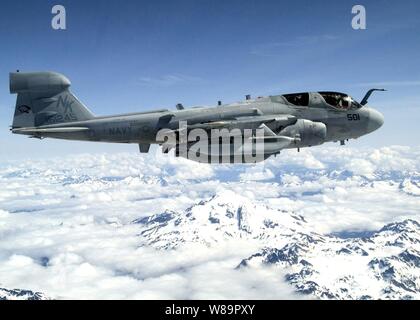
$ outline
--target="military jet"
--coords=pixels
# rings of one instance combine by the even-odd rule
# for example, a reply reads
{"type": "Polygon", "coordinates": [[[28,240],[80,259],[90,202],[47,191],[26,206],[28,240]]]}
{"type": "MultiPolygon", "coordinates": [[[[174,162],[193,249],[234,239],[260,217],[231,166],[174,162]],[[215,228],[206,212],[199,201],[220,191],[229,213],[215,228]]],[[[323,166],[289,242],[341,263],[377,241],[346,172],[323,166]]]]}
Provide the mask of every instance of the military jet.
{"type": "Polygon", "coordinates": [[[85,141],[138,144],[141,153],[148,153],[152,143],[160,145],[165,154],[173,149],[176,156],[200,162],[215,163],[225,162],[234,163],[259,162],[279,153],[284,149],[309,147],[320,145],[326,142],[339,142],[343,145],[348,139],[355,139],[372,132],[381,127],[384,121],[383,115],[376,110],[365,106],[373,91],[386,91],[382,89],[370,89],[360,103],[347,94],[329,91],[296,93],[270,96],[253,99],[247,94],[245,101],[223,105],[220,100],[216,106],[184,108],[182,104],[176,104],[176,110],[164,109],[108,116],[95,116],[70,90],[71,82],[64,75],[54,72],[37,72],[25,73],[17,71],[10,74],[10,93],[17,94],[17,99],[11,133],[27,135],[33,138],[50,138],[85,141]]]}

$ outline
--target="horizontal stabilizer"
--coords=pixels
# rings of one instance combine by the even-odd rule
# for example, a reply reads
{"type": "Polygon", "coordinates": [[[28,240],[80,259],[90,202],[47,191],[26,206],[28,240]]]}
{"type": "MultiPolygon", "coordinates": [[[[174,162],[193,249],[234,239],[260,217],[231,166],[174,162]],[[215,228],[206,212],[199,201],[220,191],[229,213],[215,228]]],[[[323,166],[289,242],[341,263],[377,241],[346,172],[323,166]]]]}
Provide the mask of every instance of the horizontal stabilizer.
{"type": "Polygon", "coordinates": [[[33,134],[52,133],[64,133],[77,132],[89,130],[89,128],[83,127],[59,127],[57,128],[18,128],[12,129],[13,134],[14,133],[33,134]]]}

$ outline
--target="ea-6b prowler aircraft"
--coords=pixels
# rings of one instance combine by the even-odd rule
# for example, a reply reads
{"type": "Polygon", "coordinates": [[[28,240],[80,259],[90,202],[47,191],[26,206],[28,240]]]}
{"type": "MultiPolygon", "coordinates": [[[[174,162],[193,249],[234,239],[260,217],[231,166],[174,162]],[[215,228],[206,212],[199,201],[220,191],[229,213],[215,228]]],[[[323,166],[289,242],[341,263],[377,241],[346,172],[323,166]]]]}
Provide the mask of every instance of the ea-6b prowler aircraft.
{"type": "Polygon", "coordinates": [[[175,155],[201,162],[254,162],[262,161],[284,149],[308,147],[339,141],[343,144],[349,139],[354,139],[367,134],[381,127],[384,121],[382,114],[366,105],[372,92],[376,90],[384,91],[384,89],[370,89],[360,103],[346,94],[335,92],[310,92],[253,98],[247,96],[245,101],[229,104],[218,103],[216,107],[203,107],[185,108],[179,103],[174,111],[166,109],[135,113],[107,116],[94,116],[69,90],[71,83],[64,75],[53,72],[37,72],[29,73],[15,72],[10,74],[10,93],[17,93],[17,100],[11,132],[37,138],[51,138],[71,140],[138,144],[141,153],[148,153],[151,144],[161,145],[164,153],[174,148],[175,155]]]}

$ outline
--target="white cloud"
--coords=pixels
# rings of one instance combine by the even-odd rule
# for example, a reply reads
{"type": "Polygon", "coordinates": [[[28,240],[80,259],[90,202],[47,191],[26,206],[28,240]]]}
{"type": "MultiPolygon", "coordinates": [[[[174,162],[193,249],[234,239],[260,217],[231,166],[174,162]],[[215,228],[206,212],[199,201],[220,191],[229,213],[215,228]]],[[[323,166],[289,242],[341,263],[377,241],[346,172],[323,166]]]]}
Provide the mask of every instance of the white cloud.
{"type": "Polygon", "coordinates": [[[344,167],[348,170],[352,172],[357,175],[361,175],[368,176],[375,172],[375,171],[377,167],[371,162],[367,160],[358,158],[355,159],[351,159],[348,163],[344,164],[344,167]]]}
{"type": "Polygon", "coordinates": [[[377,149],[323,148],[304,149],[300,153],[290,150],[257,166],[205,165],[160,154],[141,155],[128,153],[93,155],[86,154],[63,158],[0,163],[0,287],[29,289],[43,292],[54,298],[268,298],[291,298],[291,288],[284,284],[278,270],[236,271],[233,267],[252,249],[233,242],[228,247],[204,248],[182,252],[164,252],[139,246],[138,228],[130,223],[135,219],[169,210],[182,210],[225,189],[247,197],[250,201],[302,214],[315,230],[326,233],[344,230],[375,230],[387,223],[405,218],[419,218],[420,197],[416,196],[420,177],[420,149],[395,146],[377,149]]]}
{"type": "Polygon", "coordinates": [[[202,81],[202,79],[198,77],[188,75],[178,74],[166,74],[168,75],[163,75],[159,77],[142,77],[138,79],[138,84],[144,86],[149,86],[166,87],[173,86],[181,84],[190,83],[194,83],[202,81]]]}
{"type": "Polygon", "coordinates": [[[264,167],[264,165],[258,164],[257,165],[250,167],[245,168],[245,172],[240,174],[240,179],[243,180],[259,181],[260,180],[268,180],[274,178],[274,176],[273,172],[269,169],[264,167]]]}
{"type": "Polygon", "coordinates": [[[266,43],[260,44],[256,46],[251,50],[251,54],[259,56],[267,57],[271,57],[278,56],[284,54],[284,48],[299,50],[311,48],[315,45],[321,47],[326,45],[337,41],[339,37],[329,34],[320,34],[322,35],[317,35],[299,36],[289,40],[285,41],[277,41],[266,43]]]}

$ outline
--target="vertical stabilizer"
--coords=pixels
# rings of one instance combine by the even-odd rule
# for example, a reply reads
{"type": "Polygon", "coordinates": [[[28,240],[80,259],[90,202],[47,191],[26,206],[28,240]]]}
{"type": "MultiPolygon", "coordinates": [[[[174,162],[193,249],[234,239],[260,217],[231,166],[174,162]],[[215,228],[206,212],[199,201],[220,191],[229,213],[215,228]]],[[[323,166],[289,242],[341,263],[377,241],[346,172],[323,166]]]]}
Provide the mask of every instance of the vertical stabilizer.
{"type": "Polygon", "coordinates": [[[10,93],[17,93],[17,98],[12,128],[36,127],[45,125],[87,120],[95,118],[94,116],[69,90],[71,83],[66,77],[58,73],[52,72],[42,72],[24,73],[16,72],[10,74],[10,93]]]}

